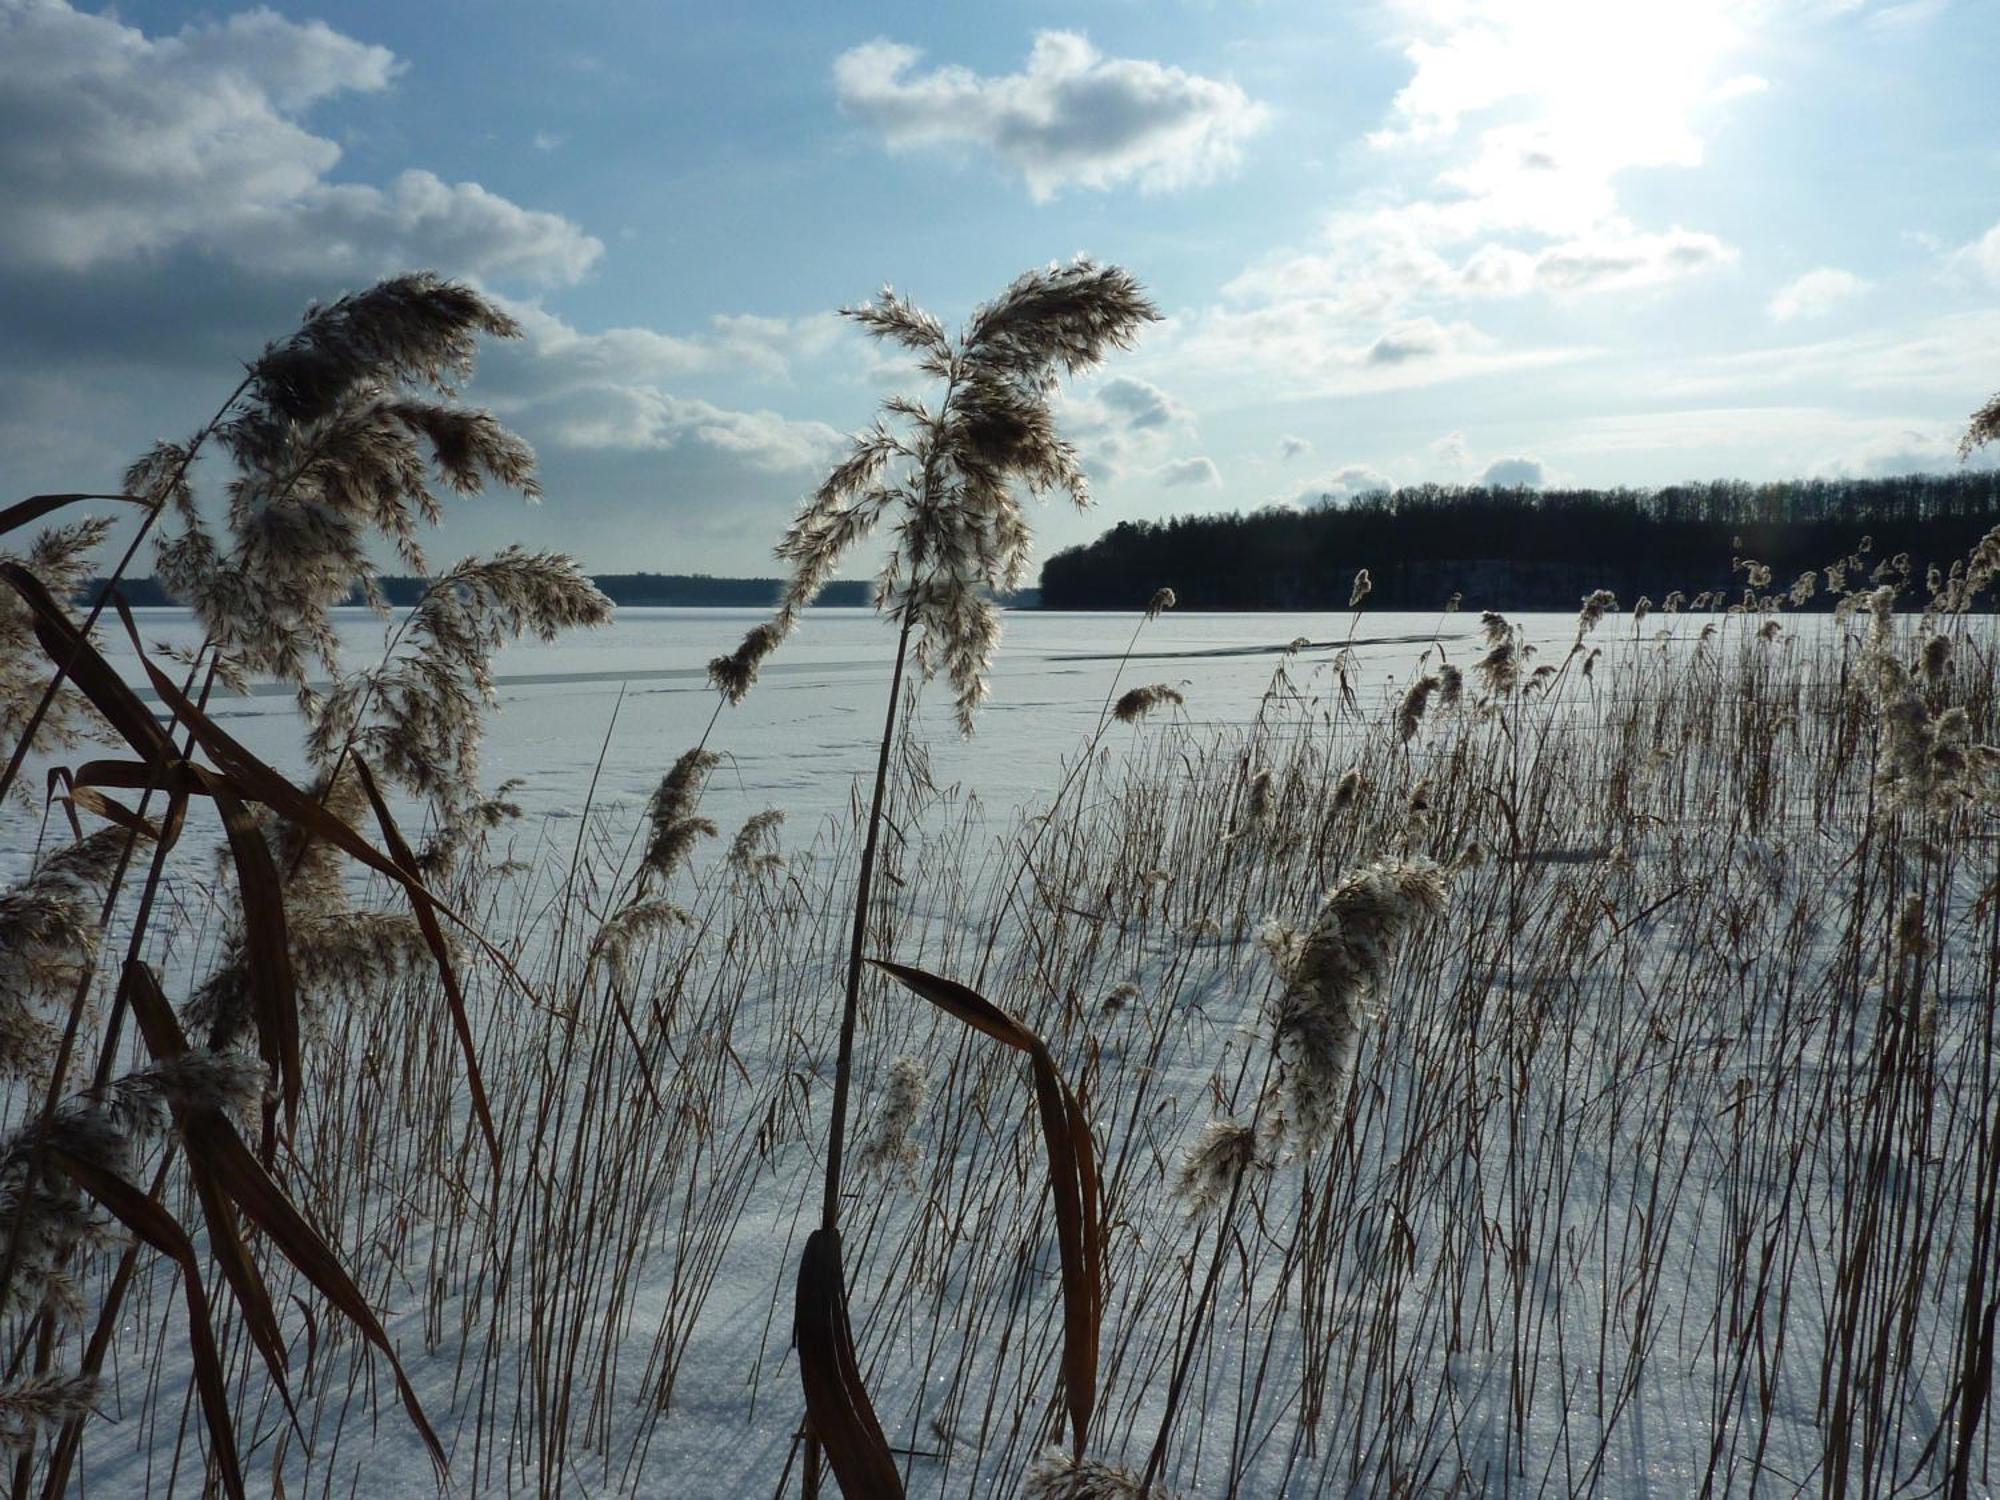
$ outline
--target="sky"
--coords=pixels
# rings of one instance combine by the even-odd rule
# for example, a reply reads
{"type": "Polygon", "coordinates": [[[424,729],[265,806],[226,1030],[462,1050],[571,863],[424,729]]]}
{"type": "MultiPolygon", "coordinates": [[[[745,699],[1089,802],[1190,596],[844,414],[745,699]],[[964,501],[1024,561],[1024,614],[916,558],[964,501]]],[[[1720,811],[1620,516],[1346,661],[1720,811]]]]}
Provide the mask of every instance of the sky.
{"type": "Polygon", "coordinates": [[[1123,521],[1301,503],[1417,481],[1611,485],[1951,470],[1967,416],[2000,384],[2000,113],[1991,102],[2000,8],[1989,0],[1097,0],[977,5],[474,0],[260,7],[0,1],[0,496],[111,486],[129,458],[206,420],[258,349],[311,304],[422,267],[476,283],[517,315],[524,337],[487,351],[465,398],[494,409],[539,451],[547,497],[537,508],[497,493],[456,509],[433,556],[516,542],[570,551],[594,571],[765,573],[781,525],[883,397],[922,382],[838,315],[887,283],[955,324],[1024,269],[1081,254],[1130,267],[1166,314],[1134,348],[1063,392],[1060,419],[1087,459],[1096,504],[1037,516],[1043,555],[1123,521]]]}

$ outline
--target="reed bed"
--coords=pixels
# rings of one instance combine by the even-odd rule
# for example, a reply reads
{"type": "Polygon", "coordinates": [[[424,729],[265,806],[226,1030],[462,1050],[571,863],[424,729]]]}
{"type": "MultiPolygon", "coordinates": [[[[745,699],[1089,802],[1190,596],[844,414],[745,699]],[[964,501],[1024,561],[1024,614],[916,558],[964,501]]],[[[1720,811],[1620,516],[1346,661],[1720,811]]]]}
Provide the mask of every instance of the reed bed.
{"type": "MultiPolygon", "coordinates": [[[[911,730],[897,744],[866,951],[961,979],[1037,1031],[1086,1103],[1101,1172],[1105,1284],[1092,1477],[1041,1469],[1041,1494],[1133,1494],[1155,1448],[1162,1494],[1978,1493],[1988,1486],[1999,1135],[1993,1028],[2000,959],[2000,849],[1982,805],[1904,806],[1884,779],[1882,719],[1858,685],[1871,648],[1921,661],[1914,621],[1850,617],[1610,616],[1592,638],[1603,654],[1492,698],[1433,690],[1407,736],[1408,689],[1440,668],[1435,650],[1379,691],[1353,693],[1332,661],[1287,658],[1261,704],[1199,704],[1121,724],[1077,758],[1059,801],[995,825],[967,792],[934,786],[911,730]],[[1237,1191],[1190,1203],[1175,1188],[1211,1121],[1267,1113],[1284,952],[1343,874],[1381,860],[1430,860],[1444,873],[1444,904],[1387,952],[1333,1116],[1313,1138],[1264,1132],[1223,1173],[1237,1191]]],[[[795,1493],[804,1475],[788,1277],[816,1215],[855,855],[866,821],[860,802],[768,863],[699,857],[664,892],[685,913],[609,964],[592,947],[630,882],[631,830],[600,814],[576,847],[523,849],[525,870],[472,861],[440,896],[486,917],[526,982],[469,962],[461,973],[502,1154],[497,1174],[479,1146],[448,1012],[423,968],[323,1013],[308,1047],[293,1192],[381,1309],[465,1493],[795,1493]]],[[[1061,1284],[1045,1160],[1019,1062],[873,971],[863,982],[855,1059],[858,1155],[884,1116],[903,1109],[894,1160],[844,1179],[845,1255],[859,1365],[910,1494],[1015,1494],[1063,1431],[1061,1284]]],[[[224,1344],[251,1484],[294,1497],[430,1484],[416,1436],[385,1418],[381,1359],[267,1257],[292,1362],[295,1429],[235,1321],[224,1344]]],[[[204,1477],[171,1265],[141,1273],[83,1452],[87,1492],[143,1475],[149,1493],[200,1492],[204,1477]]],[[[1973,615],[1950,619],[1951,675],[1925,687],[1992,738],[1995,633],[1973,615]]],[[[201,889],[173,880],[169,944],[195,956],[221,939],[201,889]]],[[[164,1201],[192,1217],[190,1189],[170,1172],[164,1201]]]]}

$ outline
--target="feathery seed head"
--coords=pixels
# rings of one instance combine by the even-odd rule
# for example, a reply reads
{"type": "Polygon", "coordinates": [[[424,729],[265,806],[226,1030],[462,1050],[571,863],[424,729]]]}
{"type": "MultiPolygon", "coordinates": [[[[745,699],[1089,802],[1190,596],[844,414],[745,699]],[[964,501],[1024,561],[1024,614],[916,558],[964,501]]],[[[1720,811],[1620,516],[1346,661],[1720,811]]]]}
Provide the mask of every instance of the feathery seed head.
{"type": "Polygon", "coordinates": [[[1157,683],[1132,689],[1119,698],[1113,709],[1114,718],[1127,723],[1136,722],[1161,705],[1184,706],[1185,696],[1170,684],[1157,683]]]}

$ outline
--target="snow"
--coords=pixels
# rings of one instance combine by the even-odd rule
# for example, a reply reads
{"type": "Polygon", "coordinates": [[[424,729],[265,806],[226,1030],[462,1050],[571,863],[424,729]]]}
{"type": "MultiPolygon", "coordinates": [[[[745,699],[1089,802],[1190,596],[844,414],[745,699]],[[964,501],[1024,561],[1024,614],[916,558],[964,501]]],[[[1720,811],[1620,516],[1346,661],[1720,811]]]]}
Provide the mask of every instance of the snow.
{"type": "MultiPolygon", "coordinates": [[[[1670,1495],[1819,1489],[1827,1446],[1822,1350],[1839,1344],[1844,1206],[1858,1200],[1882,1141],[1883,1237],[1920,1270],[1905,1301],[1875,1261],[1863,1318],[1895,1321],[1891,1378],[1881,1471],[1922,1493],[1945,1472],[1951,1438],[1924,1452],[1951,1400],[1992,1000],[1975,905],[1992,857],[1973,851],[1934,877],[1936,1031],[1928,1095],[1896,1095],[1892,1130],[1866,1108],[1888,974],[1857,993],[1843,945],[1866,765],[1828,766],[1817,728],[1785,742],[1841,793],[1835,817],[1816,817],[1803,775],[1758,828],[1732,810],[1739,766],[1719,745],[1675,744],[1643,757],[1642,821],[1621,823],[1605,790],[1613,736],[1577,732],[1687,671],[1700,621],[1682,620],[1665,655],[1623,615],[1599,627],[1606,657],[1555,706],[1522,708],[1555,786],[1454,784],[1450,749],[1495,731],[1439,709],[1407,753],[1340,710],[1331,659],[1350,642],[1361,712],[1380,724],[1433,637],[1462,665],[1478,655],[1476,617],[1173,615],[1134,631],[1134,616],[1012,614],[977,737],[957,738],[943,691],[924,701],[885,853],[891,893],[869,948],[972,982],[1040,1029],[1091,1103],[1113,1221],[1096,1456],[1143,1466],[1213,1234],[1165,1198],[1179,1151],[1217,1110],[1248,1110],[1269,1048],[1258,1020],[1272,977],[1252,934],[1266,916],[1305,921],[1330,871],[1403,837],[1402,792],[1432,773],[1439,827],[1492,825],[1492,793],[1556,808],[1548,847],[1462,873],[1449,916],[1403,953],[1364,1051],[1350,1130],[1326,1150],[1260,1172],[1252,1216],[1238,1220],[1165,1472],[1180,1494],[1430,1493],[1670,1495]],[[1276,766],[1286,810],[1323,809],[1325,786],[1361,757],[1374,787],[1367,817],[1321,850],[1242,838],[1243,769],[1276,766]],[[1069,783],[1115,683],[1180,686],[1187,711],[1111,730],[1069,783]],[[1265,699],[1281,666],[1299,695],[1265,699]]],[[[891,641],[866,612],[817,610],[708,741],[725,756],[702,806],[724,835],[762,807],[784,808],[788,872],[758,884],[707,860],[678,892],[700,926],[659,946],[639,983],[588,987],[591,1014],[560,1014],[565,975],[548,949],[554,882],[575,841],[615,863],[661,772],[704,733],[715,703],[700,668],[758,617],[750,611],[627,610],[599,636],[508,649],[485,758],[488,780],[525,777],[516,850],[542,869],[492,912],[546,1006],[475,966],[480,1050],[508,1151],[500,1202],[469,1140],[455,1054],[434,1002],[406,989],[325,1020],[297,1158],[327,1230],[374,1295],[452,1458],[451,1492],[718,1497],[776,1492],[802,1409],[789,1344],[791,1279],[816,1207],[858,793],[873,768],[891,641]],[[454,1161],[461,1187],[406,1175],[413,1151],[454,1161]],[[638,1057],[614,1003],[646,1039],[638,1057]]],[[[898,1055],[926,1060],[932,1079],[914,1174],[851,1184],[845,1255],[862,1366],[913,1495],[1013,1494],[1055,1405],[1060,1316],[1037,1138],[1019,1064],[899,989],[870,983],[852,1128],[865,1132],[898,1055]]],[[[385,1376],[309,1292],[286,1312],[303,1440],[249,1369],[243,1437],[257,1493],[431,1495],[436,1485],[385,1376]]],[[[170,1493],[201,1487],[171,1277],[149,1262],[117,1346],[118,1390],[85,1434],[85,1494],[170,1493]]],[[[255,752],[296,771],[298,723],[288,699],[254,696],[216,709],[255,752]]],[[[1804,616],[1767,648],[1736,623],[1714,653],[1838,651],[1838,624],[1804,616]]],[[[189,919],[165,967],[198,973],[217,935],[189,919]]],[[[1560,665],[1577,622],[1544,615],[1516,621],[1560,665]]],[[[183,616],[144,612],[147,639],[186,639],[183,616]]],[[[359,662],[381,629],[360,613],[342,626],[359,662]]],[[[594,873],[581,904],[599,911],[615,882],[594,873]]],[[[191,852],[175,900],[199,906],[191,852]]]]}

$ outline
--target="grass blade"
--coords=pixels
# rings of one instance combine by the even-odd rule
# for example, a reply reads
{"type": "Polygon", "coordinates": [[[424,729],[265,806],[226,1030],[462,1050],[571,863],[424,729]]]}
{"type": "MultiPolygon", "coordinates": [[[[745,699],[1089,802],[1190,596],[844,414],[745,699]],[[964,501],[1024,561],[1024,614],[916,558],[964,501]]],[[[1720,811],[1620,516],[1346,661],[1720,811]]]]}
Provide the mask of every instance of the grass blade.
{"type": "Polygon", "coordinates": [[[225,1380],[213,1329],[209,1303],[202,1286],[197,1258],[185,1231],[162,1206],[121,1177],[58,1146],[51,1146],[51,1159],[102,1206],[141,1239],[179,1264],[189,1315],[189,1342],[195,1382],[211,1438],[210,1449],[226,1494],[234,1500],[244,1500],[245,1494],[225,1380]]]}

